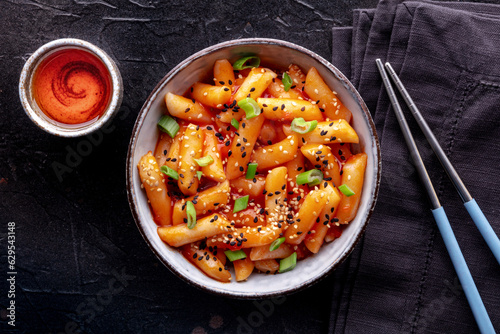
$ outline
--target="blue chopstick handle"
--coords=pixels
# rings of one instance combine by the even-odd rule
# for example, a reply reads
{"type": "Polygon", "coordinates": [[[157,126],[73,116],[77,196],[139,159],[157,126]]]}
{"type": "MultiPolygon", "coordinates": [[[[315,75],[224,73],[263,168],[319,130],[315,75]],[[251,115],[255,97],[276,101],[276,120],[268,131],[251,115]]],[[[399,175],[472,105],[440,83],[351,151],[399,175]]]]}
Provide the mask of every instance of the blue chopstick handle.
{"type": "Polygon", "coordinates": [[[497,260],[500,264],[500,240],[492,228],[487,219],[478,205],[474,199],[464,203],[464,205],[477,227],[483,237],[497,260]]]}
{"type": "Polygon", "coordinates": [[[464,258],[454,234],[452,230],[448,219],[443,207],[432,210],[432,212],[440,232],[461,284],[474,316],[481,333],[496,333],[480,296],[464,258]]]}

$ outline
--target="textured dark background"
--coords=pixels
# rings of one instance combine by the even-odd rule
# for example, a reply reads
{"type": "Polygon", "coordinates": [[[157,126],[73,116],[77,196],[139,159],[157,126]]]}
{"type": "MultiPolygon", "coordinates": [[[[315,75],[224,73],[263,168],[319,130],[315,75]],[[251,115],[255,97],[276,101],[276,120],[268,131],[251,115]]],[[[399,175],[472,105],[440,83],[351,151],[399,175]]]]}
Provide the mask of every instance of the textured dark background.
{"type": "Polygon", "coordinates": [[[327,332],[333,289],[331,277],[302,292],[271,303],[234,300],[211,295],[191,287],[176,277],[156,259],[140,235],[131,216],[125,192],[125,159],[133,124],[143,102],[156,84],[171,68],[188,56],[210,45],[235,38],[256,37],[272,37],[296,43],[312,50],[327,59],[331,59],[332,42],[331,27],[350,25],[354,8],[375,7],[377,0],[309,1],[208,1],[195,3],[191,1],[101,0],[1,0],[0,5],[0,219],[0,279],[0,332],[11,332],[5,321],[6,293],[6,245],[7,221],[16,222],[17,307],[16,332],[37,333],[81,332],[144,333],[233,333],[238,330],[258,332],[313,333],[327,332]],[[54,162],[65,163],[69,151],[77,150],[83,139],[63,139],[48,134],[37,128],[24,113],[18,98],[18,80],[24,62],[40,45],[62,37],[73,37],[86,40],[102,48],[116,60],[122,74],[125,88],[123,104],[119,115],[112,123],[112,131],[104,135],[69,173],[64,173],[61,183],[51,167],[54,162]],[[124,272],[132,278],[113,295],[106,294],[116,272],[124,272]]]}

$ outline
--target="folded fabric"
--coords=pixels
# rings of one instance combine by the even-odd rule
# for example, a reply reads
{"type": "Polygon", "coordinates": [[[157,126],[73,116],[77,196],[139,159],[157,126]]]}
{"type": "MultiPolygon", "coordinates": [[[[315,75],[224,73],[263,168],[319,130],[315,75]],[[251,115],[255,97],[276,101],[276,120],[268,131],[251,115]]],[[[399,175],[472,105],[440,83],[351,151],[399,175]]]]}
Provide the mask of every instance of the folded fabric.
{"type": "MultiPolygon", "coordinates": [[[[430,211],[430,207],[412,164],[374,62],[376,58],[391,62],[463,180],[489,219],[494,230],[500,235],[500,221],[498,217],[498,198],[500,194],[500,179],[497,175],[500,165],[500,111],[500,6],[485,4],[381,1],[370,21],[369,11],[363,22],[358,12],[352,32],[351,58],[351,77],[354,82],[359,74],[359,90],[374,116],[381,143],[383,166],[383,175],[377,206],[362,241],[338,273],[333,274],[336,287],[332,310],[330,331],[338,333],[452,333],[475,333],[478,329],[430,211]],[[360,31],[365,32],[370,28],[366,43],[360,46],[360,31]]],[[[458,241],[495,328],[500,331],[500,267],[463,207],[462,203],[410,114],[406,111],[406,115],[425,164],[447,214],[458,241]]]]}

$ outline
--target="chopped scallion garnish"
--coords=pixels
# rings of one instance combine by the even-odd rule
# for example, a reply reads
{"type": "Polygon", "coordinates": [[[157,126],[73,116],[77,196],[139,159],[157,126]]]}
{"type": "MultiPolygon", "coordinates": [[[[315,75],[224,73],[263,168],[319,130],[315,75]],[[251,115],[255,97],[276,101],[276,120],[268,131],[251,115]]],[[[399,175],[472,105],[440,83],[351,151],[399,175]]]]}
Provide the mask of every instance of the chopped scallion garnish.
{"type": "Polygon", "coordinates": [[[296,183],[299,185],[307,184],[310,186],[314,186],[320,184],[323,180],[323,174],[320,170],[316,169],[312,169],[312,170],[307,171],[297,175],[296,179],[296,183]]]}
{"type": "Polygon", "coordinates": [[[247,56],[249,57],[244,57],[237,60],[233,65],[233,69],[235,70],[239,70],[256,67],[259,67],[260,63],[260,58],[256,56],[247,56]]]}
{"type": "Polygon", "coordinates": [[[282,273],[293,270],[295,268],[297,260],[297,253],[295,252],[288,257],[280,260],[279,274],[280,273],[282,273]]]}
{"type": "Polygon", "coordinates": [[[175,180],[178,180],[179,178],[178,172],[165,165],[162,165],[160,169],[161,172],[175,180]]]}
{"type": "Polygon", "coordinates": [[[244,251],[243,250],[239,250],[231,251],[233,250],[228,250],[224,252],[228,260],[232,262],[237,260],[244,259],[247,257],[244,251]]]}
{"type": "Polygon", "coordinates": [[[233,118],[231,121],[231,125],[236,129],[238,130],[239,128],[239,122],[235,119],[233,118]]]}
{"type": "Polygon", "coordinates": [[[250,180],[254,179],[254,178],[256,174],[258,164],[256,163],[249,163],[247,168],[247,172],[245,178],[250,180]]]}
{"type": "Polygon", "coordinates": [[[177,123],[175,119],[167,115],[163,115],[160,119],[157,124],[160,130],[166,133],[171,137],[174,138],[180,128],[179,124],[177,123]]]}
{"type": "Polygon", "coordinates": [[[293,82],[290,76],[286,73],[287,72],[283,73],[282,82],[284,86],[284,90],[286,91],[290,90],[291,87],[293,82]]]}
{"type": "Polygon", "coordinates": [[[343,184],[337,188],[347,197],[354,195],[355,195],[355,192],[349,187],[345,184],[343,184]]]}
{"type": "Polygon", "coordinates": [[[273,241],[270,246],[269,250],[272,251],[277,250],[280,246],[286,239],[284,236],[273,241]]]}
{"type": "Polygon", "coordinates": [[[238,102],[238,106],[245,111],[246,115],[246,118],[249,119],[253,118],[259,115],[261,112],[260,106],[258,104],[255,100],[249,97],[248,97],[244,99],[243,99],[238,102]]]}
{"type": "Polygon", "coordinates": [[[204,167],[209,165],[213,163],[214,161],[214,159],[209,155],[206,156],[198,159],[194,159],[197,164],[201,167],[204,167]]]}
{"type": "Polygon", "coordinates": [[[304,134],[313,131],[316,127],[319,121],[315,120],[307,122],[302,118],[294,118],[294,119],[291,124],[291,130],[300,134],[304,134]]]}
{"type": "Polygon", "coordinates": [[[197,171],[196,173],[199,181],[200,179],[201,181],[201,177],[203,176],[203,173],[200,171],[197,171]]]}
{"type": "Polygon", "coordinates": [[[197,221],[196,218],[196,211],[194,205],[191,201],[187,201],[186,204],[187,222],[187,226],[189,229],[193,229],[195,226],[197,221]]]}
{"type": "Polygon", "coordinates": [[[235,213],[243,210],[247,208],[248,205],[249,195],[247,195],[236,199],[234,203],[233,213],[235,213]]]}

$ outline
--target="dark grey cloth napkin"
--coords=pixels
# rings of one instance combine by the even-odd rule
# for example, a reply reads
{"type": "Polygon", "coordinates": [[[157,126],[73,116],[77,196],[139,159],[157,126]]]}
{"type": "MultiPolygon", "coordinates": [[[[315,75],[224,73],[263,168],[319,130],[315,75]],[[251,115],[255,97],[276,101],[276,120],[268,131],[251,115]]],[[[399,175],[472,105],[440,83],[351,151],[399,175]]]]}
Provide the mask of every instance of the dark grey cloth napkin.
{"type": "MultiPolygon", "coordinates": [[[[347,32],[334,31],[333,36],[343,47],[333,52],[333,62],[345,67],[340,69],[348,72],[372,112],[381,141],[383,173],[378,203],[363,239],[346,263],[334,274],[335,294],[332,308],[330,330],[336,333],[476,333],[478,329],[430,211],[430,207],[416,174],[374,62],[376,58],[391,62],[471,193],[485,213],[496,233],[500,235],[499,201],[500,181],[500,6],[488,4],[381,1],[375,11],[356,11],[350,46],[340,40],[350,38],[347,32]],[[341,56],[351,58],[351,65],[338,62],[341,56]]],[[[458,241],[495,328],[500,332],[500,268],[429,147],[409,112],[404,110],[425,164],[447,214],[458,241]]]]}

